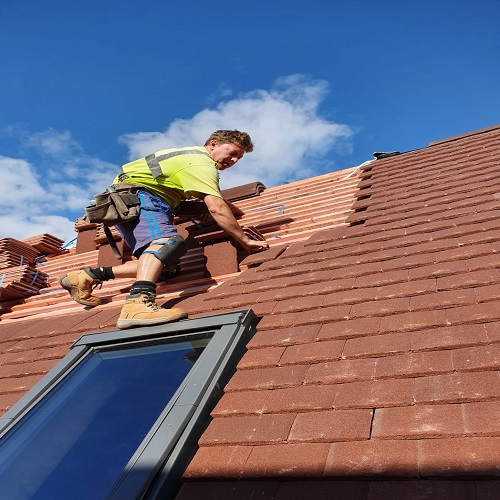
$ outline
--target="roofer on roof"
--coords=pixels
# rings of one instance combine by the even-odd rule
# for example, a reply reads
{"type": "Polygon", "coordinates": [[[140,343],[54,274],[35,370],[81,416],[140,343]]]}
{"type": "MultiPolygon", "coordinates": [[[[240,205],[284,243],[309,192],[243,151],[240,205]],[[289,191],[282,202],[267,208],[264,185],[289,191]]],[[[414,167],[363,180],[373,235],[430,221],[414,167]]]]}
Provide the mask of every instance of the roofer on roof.
{"type": "Polygon", "coordinates": [[[250,253],[267,249],[269,243],[251,239],[243,232],[230,207],[223,199],[219,187],[219,172],[233,166],[247,152],[253,151],[253,144],[248,133],[221,129],[211,134],[203,146],[197,146],[164,150],[124,165],[113,183],[129,183],[142,187],[137,193],[141,202],[140,218],[116,226],[136,259],[117,266],[96,268],[85,267],[57,278],[62,287],[67,290],[76,302],[91,307],[98,306],[102,301],[92,294],[93,289],[104,281],[115,278],[136,277],[122,308],[117,324],[120,329],[166,323],[187,317],[187,313],[180,308],[164,309],[155,304],[156,283],[162,271],[174,268],[180,258],[187,250],[187,245],[174,226],[172,210],[184,199],[194,197],[204,201],[211,216],[223,230],[233,237],[250,253]]]}

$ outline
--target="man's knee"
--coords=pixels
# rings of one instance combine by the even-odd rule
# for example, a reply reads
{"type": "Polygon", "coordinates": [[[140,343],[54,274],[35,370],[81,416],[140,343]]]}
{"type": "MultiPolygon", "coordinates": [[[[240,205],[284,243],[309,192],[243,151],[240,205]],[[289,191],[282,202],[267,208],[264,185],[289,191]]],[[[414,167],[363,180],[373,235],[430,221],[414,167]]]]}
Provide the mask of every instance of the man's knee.
{"type": "Polygon", "coordinates": [[[150,246],[149,249],[144,251],[143,254],[152,254],[159,260],[162,262],[163,268],[179,261],[182,256],[186,253],[188,249],[187,244],[184,239],[179,235],[175,235],[170,237],[158,239],[153,241],[150,246]]]}

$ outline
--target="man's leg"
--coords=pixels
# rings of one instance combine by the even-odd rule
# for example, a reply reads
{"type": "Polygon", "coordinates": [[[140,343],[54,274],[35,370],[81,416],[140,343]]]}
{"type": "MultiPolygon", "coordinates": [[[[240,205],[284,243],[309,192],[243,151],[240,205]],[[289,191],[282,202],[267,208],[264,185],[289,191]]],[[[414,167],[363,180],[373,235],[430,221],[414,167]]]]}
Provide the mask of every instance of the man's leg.
{"type": "Polygon", "coordinates": [[[177,263],[187,250],[185,242],[178,234],[173,222],[173,216],[168,204],[146,192],[138,192],[141,202],[141,215],[136,225],[124,225],[119,228],[127,243],[133,250],[133,254],[138,258],[136,280],[133,284],[121,312],[117,325],[121,329],[126,328],[164,323],[184,318],[188,315],[182,309],[162,309],[155,303],[156,291],[156,282],[163,268],[167,268],[177,263]]]}
{"type": "Polygon", "coordinates": [[[139,326],[155,325],[178,320],[187,317],[187,313],[180,308],[164,309],[158,306],[155,301],[156,293],[156,282],[163,268],[177,262],[188,249],[183,238],[178,235],[155,239],[143,252],[138,261],[137,276],[123,307],[117,323],[118,328],[123,329],[139,326]]]}
{"type": "Polygon", "coordinates": [[[67,290],[75,301],[83,305],[90,307],[94,307],[101,304],[101,300],[99,297],[92,295],[93,290],[105,281],[116,278],[131,278],[137,276],[138,260],[133,260],[117,266],[109,267],[101,267],[95,268],[87,267],[58,276],[57,279],[62,287],[67,290]]]}

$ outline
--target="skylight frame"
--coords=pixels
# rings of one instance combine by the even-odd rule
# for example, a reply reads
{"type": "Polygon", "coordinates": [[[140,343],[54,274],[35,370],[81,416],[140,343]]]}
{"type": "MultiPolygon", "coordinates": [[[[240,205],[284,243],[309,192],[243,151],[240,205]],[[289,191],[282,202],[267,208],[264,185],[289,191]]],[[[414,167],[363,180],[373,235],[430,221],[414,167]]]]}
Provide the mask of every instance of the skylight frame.
{"type": "Polygon", "coordinates": [[[209,343],[139,446],[106,498],[123,500],[139,498],[169,498],[174,495],[180,485],[180,478],[196,450],[196,444],[209,420],[209,414],[222,394],[222,389],[229,379],[255,330],[258,319],[250,309],[156,326],[84,335],[72,345],[69,354],[62,360],[0,419],[0,440],[53,389],[78,366],[81,361],[90,353],[103,348],[121,348],[138,344],[159,342],[166,339],[181,342],[193,337],[214,332],[209,343]]]}

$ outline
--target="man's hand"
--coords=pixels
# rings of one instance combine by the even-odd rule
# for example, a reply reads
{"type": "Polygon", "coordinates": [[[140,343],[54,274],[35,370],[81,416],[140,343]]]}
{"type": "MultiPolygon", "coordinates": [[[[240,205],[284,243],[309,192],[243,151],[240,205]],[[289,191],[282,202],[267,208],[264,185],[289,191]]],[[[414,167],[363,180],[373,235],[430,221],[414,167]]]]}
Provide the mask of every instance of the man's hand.
{"type": "Polygon", "coordinates": [[[251,239],[245,244],[242,243],[242,246],[250,253],[255,253],[266,250],[270,247],[267,241],[255,240],[251,240],[251,239]]]}
{"type": "Polygon", "coordinates": [[[205,195],[204,199],[203,199],[210,213],[219,226],[227,233],[235,238],[249,253],[253,253],[267,249],[269,246],[267,242],[250,238],[247,234],[245,234],[236,220],[234,215],[224,200],[213,195],[205,195]]]}

